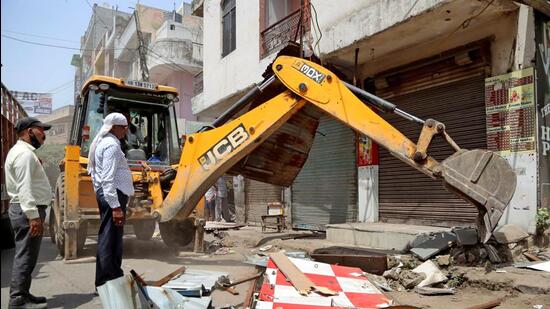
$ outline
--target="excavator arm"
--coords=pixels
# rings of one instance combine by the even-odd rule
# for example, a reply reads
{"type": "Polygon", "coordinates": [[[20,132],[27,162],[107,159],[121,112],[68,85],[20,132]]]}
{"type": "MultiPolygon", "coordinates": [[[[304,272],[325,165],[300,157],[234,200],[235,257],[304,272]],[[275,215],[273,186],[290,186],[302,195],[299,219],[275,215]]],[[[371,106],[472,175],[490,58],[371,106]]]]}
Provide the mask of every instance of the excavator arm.
{"type": "MultiPolygon", "coordinates": [[[[224,114],[215,121],[212,128],[188,136],[184,146],[176,177],[169,193],[155,214],[162,222],[187,218],[208,188],[222,175],[244,160],[299,112],[311,105],[372,139],[400,160],[432,178],[443,182],[448,189],[475,205],[479,211],[478,227],[483,241],[487,241],[515,192],[516,176],[506,160],[488,150],[466,150],[459,147],[446,132],[444,124],[432,119],[423,120],[398,109],[395,105],[340,80],[337,76],[318,64],[300,58],[280,56],[272,64],[274,75],[263,84],[270,83],[277,79],[285,86],[286,90],[229,122],[230,114],[224,114]],[[419,141],[414,143],[370,108],[364,101],[379,108],[399,115],[422,125],[419,141]],[[441,163],[428,155],[429,144],[434,136],[441,136],[457,151],[441,163]]],[[[264,86],[260,85],[250,96],[256,95],[264,86]]],[[[292,181],[297,172],[290,176],[292,181]]]]}

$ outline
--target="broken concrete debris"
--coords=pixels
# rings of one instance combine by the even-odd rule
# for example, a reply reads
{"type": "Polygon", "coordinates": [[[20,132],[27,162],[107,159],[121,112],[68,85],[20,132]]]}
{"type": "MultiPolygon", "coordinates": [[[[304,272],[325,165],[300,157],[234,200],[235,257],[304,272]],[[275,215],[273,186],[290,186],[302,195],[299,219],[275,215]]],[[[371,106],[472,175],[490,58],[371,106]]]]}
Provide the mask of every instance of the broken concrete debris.
{"type": "Polygon", "coordinates": [[[403,287],[407,289],[411,289],[415,287],[422,282],[422,281],[426,279],[426,275],[423,273],[419,273],[406,269],[405,269],[400,272],[399,277],[399,281],[403,287]]]}
{"type": "Polygon", "coordinates": [[[503,244],[515,243],[520,241],[528,237],[530,235],[517,225],[511,224],[501,226],[497,227],[493,233],[494,238],[498,243],[503,244]]]}
{"type": "Polygon", "coordinates": [[[412,271],[416,273],[425,275],[425,279],[416,285],[421,287],[430,286],[439,283],[447,281],[447,277],[443,273],[436,264],[429,260],[412,270],[412,271]]]}
{"type": "Polygon", "coordinates": [[[423,295],[440,295],[453,294],[455,293],[455,289],[451,288],[440,288],[426,287],[416,286],[414,290],[415,290],[416,293],[423,295]]]}
{"type": "Polygon", "coordinates": [[[419,235],[416,239],[412,241],[410,251],[419,258],[424,261],[434,256],[438,253],[449,248],[451,246],[457,241],[457,237],[454,233],[450,232],[440,232],[426,235],[428,234],[423,234],[419,235]]]}
{"type": "Polygon", "coordinates": [[[468,245],[474,245],[478,243],[478,233],[476,228],[466,227],[456,227],[452,229],[452,232],[456,235],[458,244],[463,246],[468,245]]]}
{"type": "Polygon", "coordinates": [[[449,266],[451,262],[451,258],[449,254],[445,255],[442,255],[436,256],[435,260],[438,265],[441,266],[449,266]]]}
{"type": "Polygon", "coordinates": [[[383,276],[384,278],[393,280],[398,281],[400,277],[400,273],[402,269],[400,267],[396,267],[394,268],[393,268],[384,272],[383,276]]]}

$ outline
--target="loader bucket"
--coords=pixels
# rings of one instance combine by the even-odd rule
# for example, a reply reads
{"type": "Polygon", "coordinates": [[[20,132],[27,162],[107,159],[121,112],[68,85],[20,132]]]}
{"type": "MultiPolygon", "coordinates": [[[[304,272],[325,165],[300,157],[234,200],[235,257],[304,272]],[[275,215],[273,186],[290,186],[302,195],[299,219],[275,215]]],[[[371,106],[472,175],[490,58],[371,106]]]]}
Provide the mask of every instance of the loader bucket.
{"type": "Polygon", "coordinates": [[[478,228],[481,239],[484,243],[490,238],[500,219],[513,196],[516,188],[516,176],[512,168],[506,160],[493,152],[486,150],[467,150],[461,149],[441,163],[441,174],[447,187],[452,191],[457,193],[472,202],[479,209],[478,222],[478,228]]]}

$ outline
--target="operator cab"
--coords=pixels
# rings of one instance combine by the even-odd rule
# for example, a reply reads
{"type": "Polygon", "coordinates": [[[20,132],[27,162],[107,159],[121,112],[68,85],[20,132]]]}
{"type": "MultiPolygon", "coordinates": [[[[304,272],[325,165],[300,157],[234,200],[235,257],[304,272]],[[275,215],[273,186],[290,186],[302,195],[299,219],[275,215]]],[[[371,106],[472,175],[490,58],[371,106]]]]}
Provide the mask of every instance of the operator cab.
{"type": "Polygon", "coordinates": [[[103,118],[110,113],[117,112],[124,114],[128,120],[128,132],[124,140],[121,140],[121,145],[131,169],[141,169],[141,161],[145,161],[153,169],[164,170],[170,166],[179,162],[181,151],[181,145],[178,138],[178,132],[174,102],[177,102],[177,93],[174,88],[160,86],[150,83],[125,81],[111,77],[93,76],[86,84],[82,92],[82,97],[76,109],[71,137],[71,144],[78,144],[81,148],[81,157],[87,157],[91,143],[103,124],[103,118]]]}

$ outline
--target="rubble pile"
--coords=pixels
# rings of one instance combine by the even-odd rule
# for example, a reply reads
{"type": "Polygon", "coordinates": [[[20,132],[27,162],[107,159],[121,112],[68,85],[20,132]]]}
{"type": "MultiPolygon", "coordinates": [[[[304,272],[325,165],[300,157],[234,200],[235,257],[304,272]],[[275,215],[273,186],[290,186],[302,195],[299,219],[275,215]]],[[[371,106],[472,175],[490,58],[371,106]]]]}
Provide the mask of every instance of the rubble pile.
{"type": "MultiPolygon", "coordinates": [[[[468,270],[481,270],[486,274],[490,272],[505,273],[505,267],[527,268],[550,271],[550,252],[548,248],[540,248],[536,246],[535,239],[516,225],[505,225],[494,231],[494,237],[484,244],[478,242],[478,236],[476,228],[455,228],[450,231],[419,235],[410,243],[407,254],[395,255],[389,255],[387,259],[387,269],[382,276],[368,275],[370,279],[386,291],[404,291],[413,290],[420,294],[427,295],[453,294],[455,288],[459,287],[470,280],[472,285],[477,285],[476,280],[472,280],[475,276],[468,276],[468,270]]],[[[505,287],[522,292],[527,289],[517,288],[509,279],[505,287]]],[[[548,293],[545,289],[538,292],[548,293]]]]}

